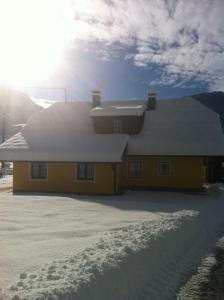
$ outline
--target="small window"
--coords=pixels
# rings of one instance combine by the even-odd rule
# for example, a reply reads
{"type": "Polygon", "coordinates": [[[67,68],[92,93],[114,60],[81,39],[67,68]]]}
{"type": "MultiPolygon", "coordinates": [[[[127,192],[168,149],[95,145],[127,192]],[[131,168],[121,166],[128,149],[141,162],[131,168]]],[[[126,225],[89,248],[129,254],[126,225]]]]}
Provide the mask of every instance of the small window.
{"type": "Polygon", "coordinates": [[[31,162],[31,179],[46,179],[47,177],[47,163],[45,162],[31,162]]]}
{"type": "Polygon", "coordinates": [[[116,133],[122,133],[122,120],[118,119],[115,119],[113,122],[113,132],[116,133]]]}
{"type": "Polygon", "coordinates": [[[94,180],[94,164],[90,163],[78,163],[77,166],[77,179],[80,180],[94,180]]]}
{"type": "Polygon", "coordinates": [[[159,176],[169,176],[170,174],[170,162],[168,161],[160,161],[159,164],[158,172],[159,176]]]}
{"type": "Polygon", "coordinates": [[[141,167],[141,162],[139,161],[131,161],[133,162],[129,162],[128,165],[128,174],[129,178],[138,178],[142,176],[141,167]]]}

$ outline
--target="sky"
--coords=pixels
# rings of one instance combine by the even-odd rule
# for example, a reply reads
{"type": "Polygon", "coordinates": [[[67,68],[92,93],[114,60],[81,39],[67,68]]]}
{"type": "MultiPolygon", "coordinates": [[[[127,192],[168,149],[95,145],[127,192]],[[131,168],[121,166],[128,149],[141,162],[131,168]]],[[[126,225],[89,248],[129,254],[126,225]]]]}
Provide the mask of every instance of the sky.
{"type": "Polygon", "coordinates": [[[146,98],[148,89],[152,87],[157,92],[158,98],[170,98],[210,91],[224,91],[224,0],[84,0],[0,0],[0,35],[3,46],[0,51],[0,83],[6,82],[23,90],[35,97],[59,99],[63,100],[65,90],[56,88],[66,87],[69,100],[87,100],[91,98],[91,90],[97,88],[101,90],[102,98],[109,99],[127,99],[146,98]]]}

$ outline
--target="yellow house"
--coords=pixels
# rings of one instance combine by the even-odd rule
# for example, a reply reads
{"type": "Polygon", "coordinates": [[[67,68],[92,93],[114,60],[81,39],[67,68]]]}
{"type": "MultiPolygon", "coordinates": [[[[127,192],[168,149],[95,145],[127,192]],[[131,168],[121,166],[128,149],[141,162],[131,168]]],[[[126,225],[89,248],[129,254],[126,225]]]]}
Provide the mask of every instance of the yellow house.
{"type": "Polygon", "coordinates": [[[223,156],[224,146],[223,134],[218,115],[192,98],[157,100],[154,92],[149,92],[147,100],[119,101],[105,101],[101,103],[100,91],[94,90],[92,98],[92,103],[82,102],[57,103],[48,108],[33,115],[28,121],[27,125],[17,134],[3,143],[0,147],[0,161],[13,161],[14,166],[13,175],[13,191],[78,193],[93,194],[114,194],[122,192],[126,189],[179,189],[202,190],[205,179],[205,170],[207,158],[223,156]]]}

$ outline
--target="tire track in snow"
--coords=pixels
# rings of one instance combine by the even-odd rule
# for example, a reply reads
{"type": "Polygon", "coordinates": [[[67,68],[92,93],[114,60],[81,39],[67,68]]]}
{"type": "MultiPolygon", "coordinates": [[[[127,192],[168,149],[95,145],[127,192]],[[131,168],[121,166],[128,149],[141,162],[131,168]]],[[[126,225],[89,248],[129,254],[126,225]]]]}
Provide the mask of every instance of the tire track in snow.
{"type": "Polygon", "coordinates": [[[138,298],[141,299],[165,299],[176,299],[177,287],[184,283],[195,270],[199,264],[202,258],[212,247],[218,236],[224,220],[222,212],[223,210],[223,200],[217,202],[217,206],[211,205],[210,201],[206,206],[194,220],[186,226],[179,227],[177,231],[180,230],[182,234],[176,236],[178,240],[179,246],[175,243],[175,234],[169,239],[169,249],[170,253],[167,254],[166,261],[167,262],[161,263],[161,269],[158,263],[159,272],[155,276],[153,280],[161,289],[158,294],[153,293],[153,287],[152,289],[149,283],[148,288],[148,294],[145,289],[144,292],[145,298],[138,298]],[[210,215],[216,218],[215,222],[208,222],[210,215]],[[173,239],[173,244],[170,243],[173,239]],[[163,277],[162,274],[166,274],[163,277]],[[206,227],[206,222],[208,223],[206,227]]]}

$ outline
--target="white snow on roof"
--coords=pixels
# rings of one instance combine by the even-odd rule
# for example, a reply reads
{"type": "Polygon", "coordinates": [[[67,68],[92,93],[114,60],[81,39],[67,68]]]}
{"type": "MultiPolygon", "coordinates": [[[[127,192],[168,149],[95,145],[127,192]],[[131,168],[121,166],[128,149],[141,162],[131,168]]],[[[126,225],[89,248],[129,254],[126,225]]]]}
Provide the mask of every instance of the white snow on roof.
{"type": "Polygon", "coordinates": [[[66,161],[101,162],[120,162],[128,140],[128,135],[122,134],[95,134],[93,130],[92,121],[89,114],[91,107],[90,103],[84,102],[73,102],[68,104],[61,103],[57,103],[47,109],[35,114],[29,119],[28,123],[21,132],[11,138],[2,144],[0,148],[0,159],[10,161],[23,160],[66,161]]]}
{"type": "Polygon", "coordinates": [[[146,108],[146,101],[140,101],[114,101],[113,102],[109,101],[105,102],[99,106],[96,106],[98,107],[92,109],[90,113],[91,116],[141,116],[144,112],[146,108]]]}
{"type": "Polygon", "coordinates": [[[139,135],[131,136],[128,145],[128,154],[131,155],[215,155],[213,156],[224,155],[224,139],[219,117],[216,113],[211,110],[192,98],[187,98],[162,100],[157,101],[156,109],[151,111],[146,111],[145,115],[145,119],[142,131],[139,135]]]}
{"type": "Polygon", "coordinates": [[[0,147],[0,151],[11,150],[19,150],[28,149],[28,145],[23,135],[19,132],[7,140],[3,143],[2,143],[0,147]]]}
{"type": "MultiPolygon", "coordinates": [[[[176,99],[158,100],[156,106],[156,110],[145,111],[145,118],[142,130],[138,135],[129,136],[125,134],[95,134],[90,114],[91,108],[91,103],[85,102],[56,103],[49,108],[34,114],[20,133],[8,140],[0,146],[0,160],[6,160],[10,161],[21,160],[68,161],[99,162],[120,162],[125,149],[128,143],[127,152],[128,155],[151,155],[155,156],[160,155],[166,156],[171,155],[184,156],[182,155],[199,156],[220,156],[224,155],[224,138],[218,114],[192,98],[187,98],[176,99]]],[[[145,107],[146,101],[135,101],[118,101],[103,103],[101,107],[109,107],[110,110],[114,102],[121,110],[125,109],[125,102],[127,105],[127,110],[131,110],[131,103],[136,110],[145,107]]]]}
{"type": "Polygon", "coordinates": [[[45,142],[37,144],[35,143],[26,144],[21,133],[19,133],[8,141],[1,145],[0,152],[0,156],[1,160],[10,161],[45,161],[58,162],[56,161],[66,162],[70,161],[75,162],[121,162],[122,158],[128,139],[128,135],[119,134],[113,135],[93,135],[73,135],[73,140],[58,139],[54,140],[45,140],[45,142]]]}
{"type": "Polygon", "coordinates": [[[64,134],[71,136],[71,133],[77,133],[81,134],[88,133],[94,133],[91,119],[89,115],[91,108],[91,104],[87,102],[81,101],[75,101],[66,103],[62,102],[58,102],[54,104],[50,107],[35,114],[29,119],[26,127],[22,131],[26,137],[35,135],[35,139],[39,135],[46,134],[48,138],[53,135],[64,134]]]}
{"type": "Polygon", "coordinates": [[[54,100],[51,100],[47,99],[37,98],[31,97],[32,100],[37,104],[43,107],[43,108],[47,108],[49,107],[56,102],[58,101],[54,100]]]}

